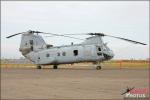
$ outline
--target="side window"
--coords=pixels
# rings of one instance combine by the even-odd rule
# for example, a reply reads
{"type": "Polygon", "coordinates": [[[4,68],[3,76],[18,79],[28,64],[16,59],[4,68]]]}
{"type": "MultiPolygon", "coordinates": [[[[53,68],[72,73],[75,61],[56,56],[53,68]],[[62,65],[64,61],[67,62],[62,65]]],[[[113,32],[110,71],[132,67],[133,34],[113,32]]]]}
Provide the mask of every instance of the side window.
{"type": "Polygon", "coordinates": [[[62,55],[65,56],[66,56],[66,52],[63,52],[62,55]]]}
{"type": "Polygon", "coordinates": [[[33,45],[33,40],[30,40],[30,45],[33,45]]]}
{"type": "Polygon", "coordinates": [[[57,53],[57,56],[60,56],[60,53],[57,53]]]}
{"type": "Polygon", "coordinates": [[[101,51],[101,49],[102,48],[98,47],[98,51],[101,51]]]}
{"type": "Polygon", "coordinates": [[[78,50],[74,50],[73,52],[75,57],[76,56],[78,55],[78,50]]]}
{"type": "Polygon", "coordinates": [[[33,51],[33,46],[31,46],[31,51],[33,51]]]}
{"type": "Polygon", "coordinates": [[[47,52],[46,57],[49,57],[51,55],[48,53],[47,52]]]}

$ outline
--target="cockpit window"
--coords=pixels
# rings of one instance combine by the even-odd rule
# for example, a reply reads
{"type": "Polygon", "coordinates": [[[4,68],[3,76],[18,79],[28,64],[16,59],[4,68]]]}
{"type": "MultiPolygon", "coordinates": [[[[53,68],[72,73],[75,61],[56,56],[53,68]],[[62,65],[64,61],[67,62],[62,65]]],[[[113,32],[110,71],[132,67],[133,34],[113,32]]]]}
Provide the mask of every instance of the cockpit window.
{"type": "Polygon", "coordinates": [[[106,49],[109,50],[111,50],[107,47],[106,45],[106,49]]]}
{"type": "Polygon", "coordinates": [[[103,54],[101,53],[97,53],[98,56],[101,56],[103,54]]]}

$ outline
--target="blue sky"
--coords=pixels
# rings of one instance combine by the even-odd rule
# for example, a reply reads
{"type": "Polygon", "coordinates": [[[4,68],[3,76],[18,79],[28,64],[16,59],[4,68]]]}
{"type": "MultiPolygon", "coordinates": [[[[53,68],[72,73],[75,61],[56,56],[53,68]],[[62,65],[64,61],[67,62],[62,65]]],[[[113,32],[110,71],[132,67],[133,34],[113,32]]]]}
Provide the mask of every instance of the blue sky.
{"type": "MultiPolygon", "coordinates": [[[[2,48],[1,55],[4,58],[18,58],[23,57],[19,51],[20,41],[20,36],[18,36],[8,39],[5,38],[6,36],[20,32],[26,31],[30,29],[33,30],[37,30],[45,32],[49,32],[58,34],[75,33],[103,32],[104,33],[116,36],[120,36],[126,38],[132,39],[138,41],[143,42],[148,44],[147,46],[137,45],[133,44],[123,41],[106,37],[104,39],[105,42],[108,42],[108,46],[114,51],[115,55],[114,59],[129,59],[133,58],[138,59],[144,59],[149,58],[149,5],[149,1],[69,1],[20,1],[22,2],[16,1],[2,1],[1,4],[1,50],[2,48]]],[[[57,45],[66,45],[72,43],[70,42],[79,43],[83,41],[71,39],[63,37],[54,37],[48,38],[42,35],[45,41],[50,44],[57,45]]],[[[76,36],[76,37],[85,39],[88,36],[76,36]]]]}

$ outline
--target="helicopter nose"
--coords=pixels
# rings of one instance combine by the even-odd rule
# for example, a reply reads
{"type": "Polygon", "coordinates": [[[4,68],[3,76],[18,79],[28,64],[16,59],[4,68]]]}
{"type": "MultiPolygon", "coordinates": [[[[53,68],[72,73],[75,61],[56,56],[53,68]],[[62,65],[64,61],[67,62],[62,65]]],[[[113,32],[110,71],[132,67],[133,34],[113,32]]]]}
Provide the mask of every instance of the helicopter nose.
{"type": "Polygon", "coordinates": [[[109,60],[113,58],[114,56],[113,52],[111,51],[107,53],[105,53],[103,54],[105,59],[109,60]]]}
{"type": "Polygon", "coordinates": [[[105,59],[107,59],[108,60],[113,58],[113,56],[107,54],[103,54],[105,59]]]}

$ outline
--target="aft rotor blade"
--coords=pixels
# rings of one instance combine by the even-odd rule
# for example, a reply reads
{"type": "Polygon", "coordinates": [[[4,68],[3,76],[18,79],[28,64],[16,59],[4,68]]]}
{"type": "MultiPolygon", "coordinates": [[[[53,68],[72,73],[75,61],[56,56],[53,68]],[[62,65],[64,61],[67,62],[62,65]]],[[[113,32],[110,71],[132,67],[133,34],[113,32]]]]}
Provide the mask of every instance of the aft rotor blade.
{"type": "Polygon", "coordinates": [[[104,35],[107,36],[119,39],[130,42],[136,44],[147,45],[147,44],[140,42],[128,39],[119,37],[108,35],[104,35]]]}
{"type": "Polygon", "coordinates": [[[14,34],[7,37],[5,38],[10,38],[17,35],[22,34],[24,33],[16,33],[18,34],[14,34]]]}
{"type": "MultiPolygon", "coordinates": [[[[52,33],[44,33],[44,32],[41,34],[48,34],[56,36],[61,36],[71,38],[81,40],[85,40],[83,39],[82,39],[74,37],[63,35],[56,34],[52,33]]],[[[51,37],[50,35],[49,37],[51,37]]],[[[48,36],[47,35],[47,37],[48,37],[48,36]]]]}

